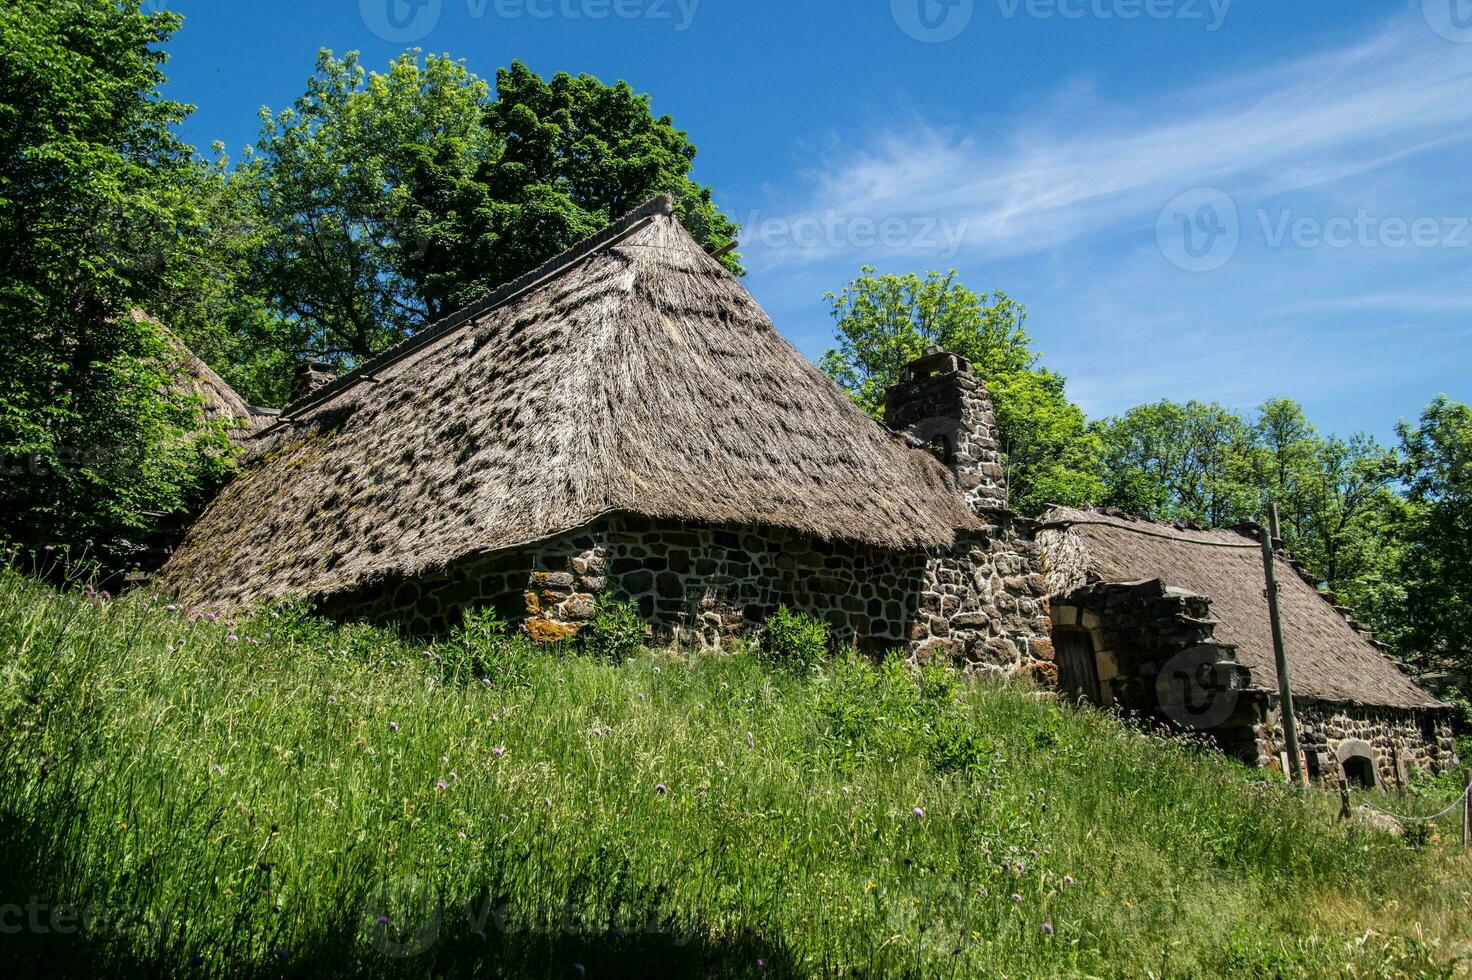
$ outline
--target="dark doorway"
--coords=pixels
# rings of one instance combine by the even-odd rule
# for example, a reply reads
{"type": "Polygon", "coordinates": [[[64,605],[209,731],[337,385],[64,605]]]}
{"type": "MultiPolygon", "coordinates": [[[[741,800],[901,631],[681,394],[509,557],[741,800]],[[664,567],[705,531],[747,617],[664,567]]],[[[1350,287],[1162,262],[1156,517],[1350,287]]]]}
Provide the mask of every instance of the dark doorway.
{"type": "Polygon", "coordinates": [[[1071,699],[1083,698],[1096,705],[1101,703],[1101,693],[1096,659],[1090,634],[1081,630],[1059,630],[1054,633],[1055,656],[1059,674],[1059,688],[1071,699]]]}
{"type": "Polygon", "coordinates": [[[1342,764],[1346,780],[1352,788],[1365,789],[1373,789],[1376,784],[1373,762],[1367,757],[1355,755],[1342,760],[1342,764]]]}

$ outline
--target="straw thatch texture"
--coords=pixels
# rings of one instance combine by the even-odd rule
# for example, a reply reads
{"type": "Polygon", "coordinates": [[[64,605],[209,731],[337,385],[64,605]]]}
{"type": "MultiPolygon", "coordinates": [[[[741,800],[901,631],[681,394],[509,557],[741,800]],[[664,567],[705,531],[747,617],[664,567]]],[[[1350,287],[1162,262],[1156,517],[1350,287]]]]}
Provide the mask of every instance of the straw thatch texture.
{"type": "Polygon", "coordinates": [[[223,423],[232,442],[238,445],[250,434],[274,420],[272,413],[251,406],[219,375],[184,345],[182,341],[160,322],[141,310],[133,310],[130,314],[136,321],[146,321],[154,326],[170,351],[169,359],[162,367],[171,380],[169,386],[173,394],[198,401],[204,421],[223,423]]]}
{"type": "Polygon", "coordinates": [[[582,526],[611,511],[717,524],[785,527],[823,539],[846,539],[894,549],[949,545],[957,529],[976,526],[949,473],[928,454],[910,448],[856,408],[841,390],[783,340],[746,290],[690,237],[665,206],[613,239],[572,252],[538,283],[371,364],[258,435],[259,458],[212,503],[160,577],[160,585],[193,600],[239,604],[278,594],[326,596],[389,576],[432,572],[466,557],[515,547],[582,526]]]}
{"type": "MultiPolygon", "coordinates": [[[[1237,647],[1238,661],[1251,671],[1254,687],[1276,693],[1278,684],[1267,605],[1263,561],[1259,542],[1236,531],[1186,529],[1095,512],[1056,508],[1044,516],[1044,547],[1051,561],[1074,563],[1082,556],[1084,573],[1093,581],[1124,582],[1160,579],[1167,585],[1210,597],[1216,640],[1237,647]]],[[[1291,681],[1295,696],[1402,708],[1439,706],[1439,702],[1408,677],[1338,612],[1319,592],[1284,563],[1279,566],[1280,602],[1291,681]]]]}

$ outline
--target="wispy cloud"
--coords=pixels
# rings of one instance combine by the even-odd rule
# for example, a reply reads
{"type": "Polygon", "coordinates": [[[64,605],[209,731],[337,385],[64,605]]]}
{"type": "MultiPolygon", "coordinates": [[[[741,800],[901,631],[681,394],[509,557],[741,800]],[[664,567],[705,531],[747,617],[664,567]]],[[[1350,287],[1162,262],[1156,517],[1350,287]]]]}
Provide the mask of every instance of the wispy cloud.
{"type": "MultiPolygon", "coordinates": [[[[831,154],[811,181],[809,195],[783,220],[949,220],[963,231],[959,254],[976,260],[1030,254],[1100,234],[1151,227],[1162,205],[1184,189],[1201,186],[1221,187],[1244,205],[1304,188],[1321,188],[1472,138],[1472,46],[1442,42],[1417,19],[1414,25],[1397,22],[1360,44],[1202,85],[1138,105],[1103,103],[1091,92],[1086,113],[1076,111],[1066,95],[1050,116],[1000,135],[938,129],[919,124],[831,154]]],[[[759,239],[748,252],[754,264],[771,266],[857,256],[852,241],[831,237],[804,247],[763,248],[759,239]]]]}

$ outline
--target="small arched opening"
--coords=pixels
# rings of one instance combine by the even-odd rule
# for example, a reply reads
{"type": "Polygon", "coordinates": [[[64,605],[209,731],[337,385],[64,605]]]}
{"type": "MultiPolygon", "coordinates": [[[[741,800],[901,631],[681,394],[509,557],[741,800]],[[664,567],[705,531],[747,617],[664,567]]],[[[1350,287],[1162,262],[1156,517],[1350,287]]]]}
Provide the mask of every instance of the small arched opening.
{"type": "Polygon", "coordinates": [[[1368,743],[1359,740],[1343,743],[1337,752],[1346,783],[1352,788],[1371,789],[1376,788],[1377,782],[1373,751],[1368,743]]]}

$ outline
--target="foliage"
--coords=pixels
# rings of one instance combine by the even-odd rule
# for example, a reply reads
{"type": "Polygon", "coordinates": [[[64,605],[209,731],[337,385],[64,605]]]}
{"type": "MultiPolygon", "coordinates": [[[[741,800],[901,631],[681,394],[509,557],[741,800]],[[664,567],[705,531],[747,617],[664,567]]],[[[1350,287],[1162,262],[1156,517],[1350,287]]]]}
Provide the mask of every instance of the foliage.
{"type": "Polygon", "coordinates": [[[194,353],[213,367],[250,405],[281,406],[288,402],[292,372],[302,356],[314,352],[310,343],[298,336],[270,299],[271,290],[262,283],[260,259],[266,238],[266,225],[261,213],[261,163],[250,150],[233,164],[216,143],[212,160],[195,159],[181,175],[181,232],[163,268],[160,288],[150,307],[194,353]]]}
{"type": "MultiPolygon", "coordinates": [[[[264,231],[257,269],[258,283],[291,324],[293,345],[330,361],[369,357],[447,312],[447,298],[420,263],[430,250],[442,261],[459,246],[456,223],[484,206],[475,196],[475,174],[499,153],[499,139],[481,123],[489,101],[488,86],[455,60],[431,56],[421,65],[416,51],[401,55],[384,74],[366,72],[353,52],[340,60],[324,49],[305,92],[291,108],[273,116],[263,109],[257,206],[264,231]]],[[[464,262],[450,268],[464,274],[464,262]]]]}
{"type": "Polygon", "coordinates": [[[633,601],[619,601],[604,593],[598,598],[594,617],[578,632],[578,643],[583,650],[591,655],[612,660],[619,660],[632,656],[643,646],[647,633],[647,626],[633,601]]]}
{"type": "Polygon", "coordinates": [[[1404,585],[1404,604],[1388,610],[1386,625],[1398,643],[1424,667],[1472,674],[1472,641],[1468,623],[1472,623],[1472,407],[1441,397],[1430,403],[1417,424],[1402,423],[1398,429],[1402,444],[1408,508],[1407,518],[1398,528],[1397,579],[1404,585]]]}
{"type": "MultiPolygon", "coordinates": [[[[488,107],[487,126],[504,141],[504,152],[487,168],[484,179],[489,195],[487,236],[499,244],[487,250],[480,276],[489,285],[510,280],[662,192],[672,195],[678,216],[700,243],[713,250],[734,242],[739,229],[714,206],[710,190],[689,179],[697,149],[684,131],[676,129],[671,116],[653,117],[649,96],[636,93],[625,81],[609,86],[591,75],[559,73],[546,81],[519,61],[497,72],[497,99],[488,107]]],[[[738,256],[728,255],[723,260],[732,271],[741,272],[738,256]]]]}
{"type": "Polygon", "coordinates": [[[220,476],[227,449],[222,432],[202,425],[196,400],[171,386],[175,350],[154,324],[129,314],[154,300],[187,219],[184,184],[193,164],[189,150],[172,133],[190,108],[159,96],[165,56],[157,50],[179,26],[177,15],[143,13],[138,0],[55,3],[17,0],[0,7],[0,237],[0,344],[7,356],[0,392],[0,538],[39,546],[96,539],[94,553],[114,568],[127,563],[154,515],[184,509],[220,476]]]}
{"type": "Polygon", "coordinates": [[[765,661],[803,675],[809,674],[818,668],[828,656],[831,646],[830,632],[826,623],[804,612],[791,610],[784,604],[764,622],[759,648],[760,657],[765,661]]]}
{"type": "Polygon", "coordinates": [[[1084,413],[1066,399],[1063,377],[1040,366],[1026,329],[1027,310],[1002,292],[976,294],[957,281],[955,272],[882,276],[868,266],[839,292],[826,294],[836,323],[837,346],[824,353],[822,368],[875,418],[882,418],[885,391],[898,381],[901,368],[932,344],[966,357],[990,388],[1015,509],[1033,514],[1049,503],[1078,505],[1092,502],[1102,494],[1097,438],[1088,430],[1084,413]]]}
{"type": "Polygon", "coordinates": [[[497,73],[497,96],[460,61],[408,52],[393,61],[386,73],[366,72],[353,52],[340,59],[323,50],[306,92],[289,111],[263,116],[256,204],[263,233],[255,285],[285,317],[281,344],[294,353],[347,362],[365,358],[535,267],[663,190],[675,195],[678,214],[700,240],[716,247],[734,240],[737,228],[713,206],[710,191],[688,178],[696,149],[668,117],[653,118],[648,96],[638,95],[625,83],[607,86],[591,76],[558,75],[546,82],[519,62],[497,73]]]}
{"type": "Polygon", "coordinates": [[[1404,506],[1393,490],[1398,470],[1395,454],[1362,434],[1347,440],[1319,435],[1296,402],[1281,398],[1268,400],[1250,420],[1217,404],[1161,402],[1138,407],[1096,426],[1104,441],[1110,505],[1163,520],[1184,520],[1222,527],[1245,521],[1265,521],[1269,503],[1278,505],[1285,544],[1327,588],[1362,615],[1387,600],[1387,572],[1394,549],[1386,539],[1402,517],[1404,506]]]}
{"type": "Polygon", "coordinates": [[[1110,504],[1163,520],[1186,520],[1221,526],[1257,515],[1259,501],[1251,486],[1252,429],[1242,418],[1217,404],[1161,402],[1134,408],[1100,427],[1105,444],[1110,504]]]}
{"type": "Polygon", "coordinates": [[[302,621],[296,611],[219,624],[141,595],[117,602],[50,590],[0,570],[0,903],[34,904],[45,927],[5,944],[10,975],[298,977],[373,976],[876,976],[1425,976],[1452,969],[1469,938],[1468,859],[1443,839],[1420,851],[1336,819],[1338,800],[1292,790],[1186,741],[1131,728],[1106,715],[946,671],[848,658],[804,679],[743,654],[694,658],[644,653],[620,661],[531,652],[520,685],[449,684],[427,648],[375,629],[302,621]],[[87,927],[48,929],[67,908],[88,912],[87,927]],[[853,758],[834,725],[845,714],[856,720],[853,758]],[[973,747],[954,755],[944,747],[952,734],[973,747]]]}

